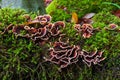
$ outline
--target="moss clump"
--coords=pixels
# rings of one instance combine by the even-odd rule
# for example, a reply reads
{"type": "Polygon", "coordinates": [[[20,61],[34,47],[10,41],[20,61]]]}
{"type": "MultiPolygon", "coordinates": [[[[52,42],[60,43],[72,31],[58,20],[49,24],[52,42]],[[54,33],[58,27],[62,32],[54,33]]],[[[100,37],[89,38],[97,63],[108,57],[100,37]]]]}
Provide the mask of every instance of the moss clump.
{"type": "MultiPolygon", "coordinates": [[[[14,79],[29,79],[33,77],[35,73],[36,74],[40,72],[36,72],[36,67],[42,62],[41,57],[42,53],[42,49],[38,46],[37,46],[31,41],[27,39],[23,38],[16,38],[15,35],[10,32],[4,34],[0,34],[0,79],[6,80],[7,79],[11,80],[14,79]]],[[[1,24],[0,27],[0,31],[3,31],[9,24],[13,24],[15,25],[20,24],[25,22],[27,20],[24,17],[24,16],[26,13],[25,11],[18,9],[14,9],[6,8],[4,9],[0,9],[0,20],[1,24]]],[[[31,16],[35,16],[35,14],[30,14],[31,16]]]]}
{"type": "MultiPolygon", "coordinates": [[[[120,36],[120,32],[119,32],[115,30],[106,30],[103,28],[108,26],[108,24],[112,23],[116,23],[116,24],[120,22],[118,18],[114,16],[109,13],[109,15],[110,17],[107,16],[105,20],[105,18],[100,16],[97,18],[96,16],[98,16],[97,13],[95,17],[95,18],[92,19],[96,19],[96,22],[93,23],[94,27],[100,27],[101,29],[101,30],[95,33],[94,33],[92,37],[88,39],[85,39],[83,49],[90,51],[95,49],[96,47],[99,50],[103,50],[104,52],[105,57],[106,55],[106,59],[104,64],[99,74],[100,75],[95,75],[97,76],[101,75],[102,76],[98,78],[103,79],[104,79],[104,78],[112,80],[113,79],[114,79],[118,78],[119,72],[120,71],[116,71],[116,72],[112,69],[115,69],[119,67],[120,65],[119,66],[120,62],[118,60],[120,60],[120,59],[118,59],[118,58],[120,51],[120,38],[119,40],[120,36]],[[114,71],[114,73],[111,72],[114,71]],[[105,74],[100,74],[103,73],[105,74]],[[97,20],[98,19],[98,22],[97,20]]],[[[105,15],[108,14],[107,12],[105,15]]],[[[100,14],[99,12],[98,14],[100,14]]]]}
{"type": "MultiPolygon", "coordinates": [[[[76,12],[77,13],[79,18],[80,18],[87,13],[88,13],[92,12],[97,13],[103,10],[104,8],[108,11],[115,9],[116,9],[116,6],[106,4],[102,4],[103,2],[102,0],[94,1],[96,0],[83,0],[85,1],[81,0],[71,0],[73,1],[67,0],[53,0],[53,1],[46,9],[48,14],[49,13],[51,16],[52,14],[53,20],[67,20],[71,18],[71,16],[72,12],[76,12]]],[[[104,0],[104,2],[110,2],[112,3],[112,0],[104,0]]],[[[117,3],[116,1],[115,3],[117,3]]]]}
{"type": "Polygon", "coordinates": [[[119,18],[115,16],[109,12],[105,10],[102,11],[96,14],[93,18],[94,24],[93,22],[93,27],[96,27],[94,28],[98,27],[103,28],[109,25],[110,24],[114,23],[115,24],[120,25],[120,18],[119,18]]]}
{"type": "MultiPolygon", "coordinates": [[[[70,72],[68,69],[61,73],[58,71],[58,67],[55,65],[48,62],[44,62],[43,56],[46,56],[49,44],[45,44],[44,46],[38,46],[34,44],[31,40],[24,38],[19,37],[15,37],[15,35],[10,32],[7,32],[3,34],[0,34],[0,79],[7,80],[7,79],[11,80],[16,79],[22,79],[20,80],[27,79],[31,80],[34,79],[42,80],[55,79],[59,80],[66,79],[73,79],[75,78],[73,72],[74,74],[74,66],[72,67],[73,69],[70,69],[70,72]]],[[[3,16],[7,15],[7,17],[4,17],[4,20],[1,19],[1,23],[4,24],[0,26],[2,32],[10,23],[14,24],[15,25],[24,23],[26,21],[24,17],[23,16],[27,13],[23,11],[23,13],[20,13],[16,12],[21,10],[17,9],[8,9],[6,8],[1,10],[3,11],[1,15],[3,15],[3,16]],[[11,11],[11,14],[8,14],[8,12],[10,13],[11,11]],[[11,19],[14,17],[15,17],[15,19],[11,19]],[[16,23],[11,23],[13,22],[15,22],[16,23]],[[14,13],[14,14],[12,13],[13,11],[14,13]],[[14,16],[17,15],[17,17],[14,16]]],[[[30,14],[30,16],[35,16],[35,14],[30,14]]],[[[77,71],[76,69],[75,73],[77,71]]],[[[54,39],[53,40],[54,42],[54,39]]]]}
{"type": "Polygon", "coordinates": [[[71,45],[75,44],[74,45],[76,44],[79,45],[79,41],[81,38],[81,36],[75,34],[77,33],[74,28],[74,24],[70,23],[67,23],[66,21],[66,27],[61,30],[62,33],[66,35],[65,36],[66,40],[69,39],[71,45]]]}
{"type": "Polygon", "coordinates": [[[114,24],[118,25],[118,29],[120,26],[119,27],[120,18],[117,17],[113,15],[109,12],[105,10],[103,11],[98,13],[93,17],[93,21],[94,21],[92,25],[93,25],[94,28],[100,28],[100,31],[97,32],[93,34],[93,36],[91,38],[87,39],[84,41],[86,46],[83,47],[89,50],[91,50],[95,48],[102,50],[104,50],[108,53],[110,52],[111,54],[111,51],[117,50],[116,53],[120,52],[119,51],[118,48],[120,47],[116,48],[115,47],[117,43],[119,47],[119,39],[120,33],[118,31],[114,30],[105,30],[105,27],[109,27],[109,24],[115,23],[114,24]],[[113,49],[114,48],[116,49],[113,49]]]}
{"type": "MultiPolygon", "coordinates": [[[[19,9],[18,9],[4,8],[2,9],[0,9],[0,32],[4,30],[8,25],[12,24],[16,25],[17,24],[21,24],[25,22],[26,20],[25,15],[27,15],[27,12],[25,10],[19,9]]],[[[35,17],[36,15],[32,13],[28,14],[32,16],[30,17],[35,17]]]]}
{"type": "Polygon", "coordinates": [[[13,9],[15,10],[8,8],[3,8],[5,9],[0,9],[0,24],[1,22],[0,26],[0,30],[4,29],[4,28],[10,24],[20,24],[25,21],[25,18],[23,18],[23,14],[27,13],[23,10],[17,9],[13,9]]]}
{"type": "MultiPolygon", "coordinates": [[[[41,49],[40,47],[33,44],[34,43],[30,41],[25,39],[16,39],[14,35],[12,34],[8,34],[10,35],[2,35],[0,38],[1,38],[0,45],[0,78],[3,79],[11,79],[16,78],[16,80],[18,75],[19,79],[21,79],[20,75],[21,77],[22,75],[22,79],[26,79],[29,78],[24,76],[23,78],[23,75],[27,75],[33,71],[35,71],[35,67],[40,63],[41,55],[43,55],[39,53],[41,53],[41,49]],[[37,52],[36,50],[37,48],[37,52]]],[[[30,78],[30,75],[29,76],[30,78]]]]}
{"type": "Polygon", "coordinates": [[[104,30],[102,30],[99,32],[94,33],[94,34],[91,38],[87,39],[85,39],[84,43],[85,41],[84,46],[85,44],[84,48],[88,50],[94,50],[95,48],[99,49],[103,49],[108,47],[109,40],[110,34],[110,32],[107,32],[107,31],[103,29],[104,30]],[[103,47],[103,45],[104,45],[104,46],[103,47]],[[89,47],[89,48],[88,49],[88,47],[89,47]]]}
{"type": "MultiPolygon", "coordinates": [[[[74,24],[68,23],[66,23],[66,27],[60,31],[62,31],[62,33],[66,34],[65,39],[69,38],[70,40],[70,44],[73,45],[80,45],[82,50],[83,49],[84,49],[88,51],[92,51],[96,48],[99,50],[104,50],[105,55],[103,56],[107,57],[101,66],[96,66],[98,65],[93,66],[90,68],[83,64],[81,60],[80,59],[78,63],[69,66],[61,72],[58,71],[58,66],[49,62],[44,62],[43,56],[48,56],[48,48],[50,45],[46,43],[44,46],[38,46],[34,44],[31,40],[25,38],[17,37],[16,39],[15,35],[10,32],[4,34],[0,34],[0,79],[7,80],[7,79],[11,80],[16,79],[27,80],[25,79],[34,80],[32,79],[41,80],[50,80],[48,79],[55,80],[53,79],[60,80],[78,80],[76,79],[83,80],[102,80],[106,79],[112,80],[119,79],[119,74],[120,68],[119,70],[120,62],[119,56],[120,50],[120,32],[115,31],[113,30],[109,31],[104,29],[104,27],[107,27],[109,23],[115,23],[119,25],[119,19],[109,13],[103,12],[99,12],[101,13],[96,14],[93,19],[94,20],[93,27],[96,28],[96,27],[100,27],[101,31],[97,31],[88,39],[83,39],[80,35],[76,35],[76,31],[74,29],[74,24]],[[99,15],[103,15],[106,13],[107,17],[105,21],[103,17],[99,18],[99,15]],[[96,20],[99,19],[98,21],[96,20]]],[[[4,17],[4,21],[1,17],[0,23],[1,21],[2,25],[0,25],[1,30],[0,31],[4,30],[8,25],[12,23],[14,25],[23,23],[27,20],[23,17],[26,13],[25,11],[21,12],[16,12],[21,10],[17,9],[1,9],[0,11],[3,11],[2,14],[0,13],[1,16],[5,16],[7,15],[9,17],[4,17]],[[12,12],[9,15],[8,12],[12,12]]],[[[57,18],[58,16],[57,14],[52,16],[57,20],[63,19],[63,17],[61,18],[57,18]]],[[[49,41],[53,42],[57,40],[53,38],[49,41]]],[[[36,16],[36,14],[30,14],[30,16],[36,16]]],[[[66,4],[66,1],[64,0],[62,4],[66,4]]],[[[75,5],[74,1],[68,1],[72,3],[73,2],[75,5]]],[[[79,16],[83,15],[84,11],[79,16]]],[[[65,15],[62,16],[66,16],[66,12],[65,15]]],[[[85,3],[83,0],[82,3],[83,1],[85,5],[85,3]]]]}

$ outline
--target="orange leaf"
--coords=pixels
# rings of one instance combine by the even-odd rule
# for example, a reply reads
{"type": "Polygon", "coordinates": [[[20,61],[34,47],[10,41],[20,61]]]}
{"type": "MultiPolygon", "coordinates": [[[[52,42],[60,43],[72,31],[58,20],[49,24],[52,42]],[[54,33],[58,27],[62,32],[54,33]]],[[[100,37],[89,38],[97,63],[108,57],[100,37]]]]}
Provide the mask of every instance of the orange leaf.
{"type": "Polygon", "coordinates": [[[71,22],[76,23],[78,23],[78,17],[77,13],[73,12],[72,15],[72,17],[71,22]]]}

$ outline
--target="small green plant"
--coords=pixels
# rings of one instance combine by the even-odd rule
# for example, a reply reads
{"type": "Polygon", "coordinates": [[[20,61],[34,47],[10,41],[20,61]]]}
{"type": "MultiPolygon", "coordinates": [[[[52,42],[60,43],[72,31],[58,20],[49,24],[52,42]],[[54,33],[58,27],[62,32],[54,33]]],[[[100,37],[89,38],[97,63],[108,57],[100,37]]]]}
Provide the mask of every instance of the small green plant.
{"type": "Polygon", "coordinates": [[[112,5],[118,8],[119,9],[120,9],[120,5],[116,4],[118,3],[106,2],[101,3],[107,5],[112,5]]]}

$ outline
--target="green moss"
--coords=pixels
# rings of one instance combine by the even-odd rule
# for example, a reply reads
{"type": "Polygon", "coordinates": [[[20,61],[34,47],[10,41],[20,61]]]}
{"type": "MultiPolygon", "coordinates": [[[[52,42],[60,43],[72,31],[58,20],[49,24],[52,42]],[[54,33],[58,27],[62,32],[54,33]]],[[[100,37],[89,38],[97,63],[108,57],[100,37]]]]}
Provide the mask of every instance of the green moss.
{"type": "Polygon", "coordinates": [[[106,46],[108,46],[109,40],[108,38],[109,37],[110,33],[105,31],[105,30],[103,30],[99,32],[94,33],[94,35],[91,38],[87,39],[84,41],[85,43],[84,45],[86,45],[86,46],[84,46],[85,47],[89,46],[89,48],[86,48],[87,50],[93,50],[94,48],[103,49],[106,48],[106,46]],[[104,47],[103,47],[104,44],[104,47]],[[105,46],[105,45],[107,45],[105,46]]]}
{"type": "Polygon", "coordinates": [[[10,35],[2,35],[0,43],[0,65],[1,69],[0,67],[1,70],[0,75],[1,73],[0,77],[2,78],[7,77],[7,79],[9,78],[13,78],[11,77],[15,75],[17,76],[22,74],[20,73],[24,73],[24,75],[26,75],[30,72],[34,71],[36,66],[36,64],[38,64],[41,58],[40,58],[42,54],[39,54],[43,52],[41,52],[41,48],[38,46],[37,46],[32,42],[26,39],[22,38],[20,39],[19,37],[17,40],[13,34],[8,34],[10,35]],[[37,48],[37,52],[36,50],[37,48]]]}
{"type": "MultiPolygon", "coordinates": [[[[26,20],[24,16],[28,14],[28,13],[21,9],[16,9],[6,8],[2,8],[4,9],[0,9],[0,32],[4,30],[8,25],[13,24],[13,25],[20,24],[24,23],[26,20]]],[[[31,17],[32,18],[36,16],[36,14],[34,13],[29,13],[29,14],[31,17]]]]}
{"type": "MultiPolygon", "coordinates": [[[[89,68],[88,68],[80,59],[78,63],[68,66],[67,68],[62,70],[62,72],[58,72],[58,66],[49,62],[44,62],[43,56],[48,56],[48,51],[47,51],[50,45],[46,43],[44,46],[38,46],[34,44],[31,40],[25,38],[17,37],[16,39],[15,35],[10,32],[4,34],[0,34],[0,79],[7,80],[7,79],[11,80],[16,79],[26,80],[27,79],[31,80],[35,79],[42,80],[50,80],[48,79],[55,80],[53,79],[60,80],[105,80],[103,79],[109,80],[113,80],[118,79],[119,75],[119,71],[120,61],[119,57],[120,49],[120,33],[116,31],[109,31],[104,29],[104,27],[107,27],[110,23],[114,23],[119,25],[119,19],[113,15],[106,11],[100,11],[99,13],[95,15],[93,19],[94,21],[93,26],[94,28],[99,27],[101,28],[101,31],[97,31],[88,39],[83,39],[80,35],[76,35],[76,31],[74,29],[74,24],[66,22],[66,27],[63,29],[61,29],[62,33],[66,34],[65,39],[69,38],[70,40],[70,45],[80,45],[82,50],[83,49],[84,49],[88,51],[92,51],[96,49],[105,51],[104,52],[104,56],[107,58],[101,63],[101,67],[96,65],[89,68]]],[[[1,31],[5,28],[10,24],[20,24],[25,22],[26,21],[24,17],[23,16],[27,12],[17,9],[1,9],[1,11],[0,15],[3,17],[0,17],[0,22],[2,23],[1,27],[0,25],[1,31]],[[4,17],[2,16],[7,16],[8,17],[4,17]],[[10,13],[11,11],[11,14],[7,14],[10,13]]],[[[54,19],[59,20],[63,19],[63,20],[67,18],[64,18],[70,16],[65,13],[61,15],[57,13],[56,15],[53,15],[54,19]]],[[[51,38],[50,42],[54,42],[58,39],[52,38],[51,38]]],[[[36,14],[29,13],[31,14],[26,14],[31,15],[33,19],[36,15],[36,14]]],[[[75,3],[74,1],[69,1],[69,4],[73,5],[72,3],[76,4],[75,3]]],[[[64,0],[62,4],[67,4],[67,1],[64,0]]],[[[82,4],[86,4],[88,2],[82,1],[82,4]]],[[[78,16],[84,15],[84,9],[83,12],[78,16]]],[[[74,6],[73,10],[74,8],[78,13],[78,11],[74,6]]],[[[92,6],[91,8],[90,12],[92,10],[92,6]]],[[[72,9],[70,9],[71,11],[72,13],[72,9]]],[[[88,6],[87,4],[86,7],[88,6]]],[[[61,12],[62,14],[62,9],[61,12]]]]}
{"type": "Polygon", "coordinates": [[[112,53],[117,52],[113,50],[117,50],[119,53],[119,47],[117,48],[115,48],[115,45],[119,43],[119,36],[120,36],[119,32],[113,31],[109,31],[104,29],[104,27],[108,27],[110,23],[111,24],[113,23],[119,25],[120,25],[120,18],[117,17],[113,15],[109,12],[105,10],[102,10],[104,11],[98,13],[92,18],[94,22],[92,23],[94,24],[92,24],[94,28],[100,28],[101,30],[93,34],[93,36],[91,38],[87,39],[84,41],[86,46],[84,46],[85,49],[92,50],[96,48],[102,50],[106,50],[104,51],[108,53],[110,52],[111,54],[111,50],[115,52],[112,53]]]}
{"type": "Polygon", "coordinates": [[[115,69],[119,67],[120,65],[119,66],[120,62],[117,60],[120,60],[120,59],[118,59],[120,51],[120,46],[119,42],[120,44],[120,38],[119,40],[120,36],[120,33],[116,31],[110,31],[102,29],[100,32],[98,32],[94,33],[92,37],[90,38],[85,40],[84,43],[83,49],[84,49],[88,51],[94,51],[96,47],[99,51],[100,50],[104,51],[104,55],[106,58],[103,64],[101,64],[102,66],[102,70],[95,76],[100,76],[101,74],[101,77],[97,77],[97,78],[102,79],[107,78],[111,80],[117,78],[116,76],[118,76],[119,71],[117,71],[113,73],[111,72],[115,70],[112,69],[115,69]]]}
{"type": "Polygon", "coordinates": [[[65,28],[60,31],[65,34],[66,41],[68,38],[70,42],[68,42],[72,45],[76,45],[74,44],[78,45],[79,45],[79,44],[81,37],[78,35],[76,35],[77,32],[74,28],[74,24],[66,22],[66,24],[65,28]]]}
{"type": "Polygon", "coordinates": [[[56,8],[57,1],[55,0],[53,0],[46,9],[46,12],[50,14],[50,12],[54,11],[56,8]]]}
{"type": "MultiPolygon", "coordinates": [[[[15,37],[15,35],[10,32],[4,34],[0,34],[0,79],[6,80],[9,79],[9,80],[18,79],[18,78],[22,80],[23,79],[31,79],[29,80],[36,79],[42,80],[55,79],[59,80],[66,79],[73,79],[74,77],[75,76],[69,73],[70,72],[74,72],[73,70],[67,71],[60,73],[58,70],[59,67],[54,64],[52,64],[48,62],[44,62],[43,56],[47,56],[48,52],[47,52],[49,44],[45,44],[44,46],[39,46],[34,44],[31,40],[24,38],[19,37],[15,37]]],[[[13,14],[9,15],[3,19],[5,19],[5,22],[1,19],[1,22],[5,24],[6,25],[2,25],[1,28],[3,30],[10,24],[13,22],[15,22],[15,24],[13,25],[24,23],[25,21],[24,17],[21,17],[25,14],[24,13],[26,14],[26,12],[19,14],[16,12],[15,14],[18,14],[18,18],[12,19],[12,17],[9,16],[13,16],[16,16],[13,14]],[[20,14],[21,18],[20,19],[19,16],[20,14]],[[10,19],[12,20],[8,20],[8,21],[6,19],[10,19]]],[[[6,15],[6,10],[7,10],[7,12],[14,12],[18,10],[14,9],[6,9],[5,10],[1,15],[5,14],[6,15]]],[[[73,32],[73,29],[72,31],[68,31],[68,36],[68,37],[72,37],[73,35],[74,34],[70,35],[69,34],[73,32]]],[[[35,16],[35,14],[29,14],[31,17],[35,16]]],[[[52,43],[53,42],[57,39],[51,39],[52,43]]]]}
{"type": "Polygon", "coordinates": [[[0,24],[1,22],[0,26],[0,30],[5,28],[7,26],[12,23],[13,24],[20,24],[25,21],[25,18],[23,18],[23,14],[27,13],[23,10],[17,9],[3,8],[4,9],[0,9],[0,24]]]}
{"type": "MultiPolygon", "coordinates": [[[[103,9],[107,9],[105,10],[110,11],[116,9],[116,6],[114,6],[107,4],[102,4],[103,2],[102,0],[94,1],[96,0],[71,0],[73,1],[67,0],[53,0],[53,1],[46,9],[48,14],[49,13],[51,16],[52,14],[53,20],[57,21],[55,20],[67,20],[71,18],[71,16],[72,12],[76,12],[77,13],[79,18],[80,18],[87,13],[88,13],[92,12],[97,13],[103,10],[103,9]],[[66,8],[66,10],[63,9],[66,8]]],[[[104,0],[104,2],[108,2],[112,2],[112,0],[104,0]]]]}
{"type": "MultiPolygon", "coordinates": [[[[37,75],[36,68],[41,61],[42,63],[41,57],[42,53],[42,49],[38,46],[36,45],[31,41],[27,39],[18,37],[19,38],[14,37],[16,36],[10,32],[4,34],[0,34],[0,79],[7,80],[7,79],[12,80],[14,78],[18,79],[16,78],[18,77],[20,79],[34,78],[33,77],[36,73],[37,75]],[[30,74],[29,75],[29,76],[26,75],[30,74]],[[24,77],[22,76],[23,74],[24,76],[24,77]],[[21,76],[23,77],[20,77],[21,76]]],[[[16,25],[17,24],[21,24],[25,22],[26,21],[24,17],[24,14],[26,14],[26,12],[22,10],[18,9],[3,8],[5,9],[0,9],[0,20],[1,24],[0,27],[0,31],[3,31],[8,25],[12,24],[16,25]]],[[[35,14],[34,14],[30,14],[28,15],[35,16],[35,14]]]]}
{"type": "Polygon", "coordinates": [[[102,11],[96,14],[93,18],[94,24],[93,22],[93,27],[96,27],[94,28],[98,27],[103,28],[109,25],[110,24],[114,23],[115,24],[120,25],[120,18],[119,18],[115,16],[109,12],[105,10],[102,11]]]}

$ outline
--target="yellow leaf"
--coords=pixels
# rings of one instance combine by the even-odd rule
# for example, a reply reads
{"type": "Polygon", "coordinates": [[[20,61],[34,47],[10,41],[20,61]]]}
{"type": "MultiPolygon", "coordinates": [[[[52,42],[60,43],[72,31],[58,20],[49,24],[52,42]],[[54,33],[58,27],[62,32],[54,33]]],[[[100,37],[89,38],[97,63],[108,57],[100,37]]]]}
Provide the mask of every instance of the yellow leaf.
{"type": "Polygon", "coordinates": [[[72,15],[72,17],[71,22],[76,23],[78,23],[78,17],[77,13],[73,12],[72,15]]]}

